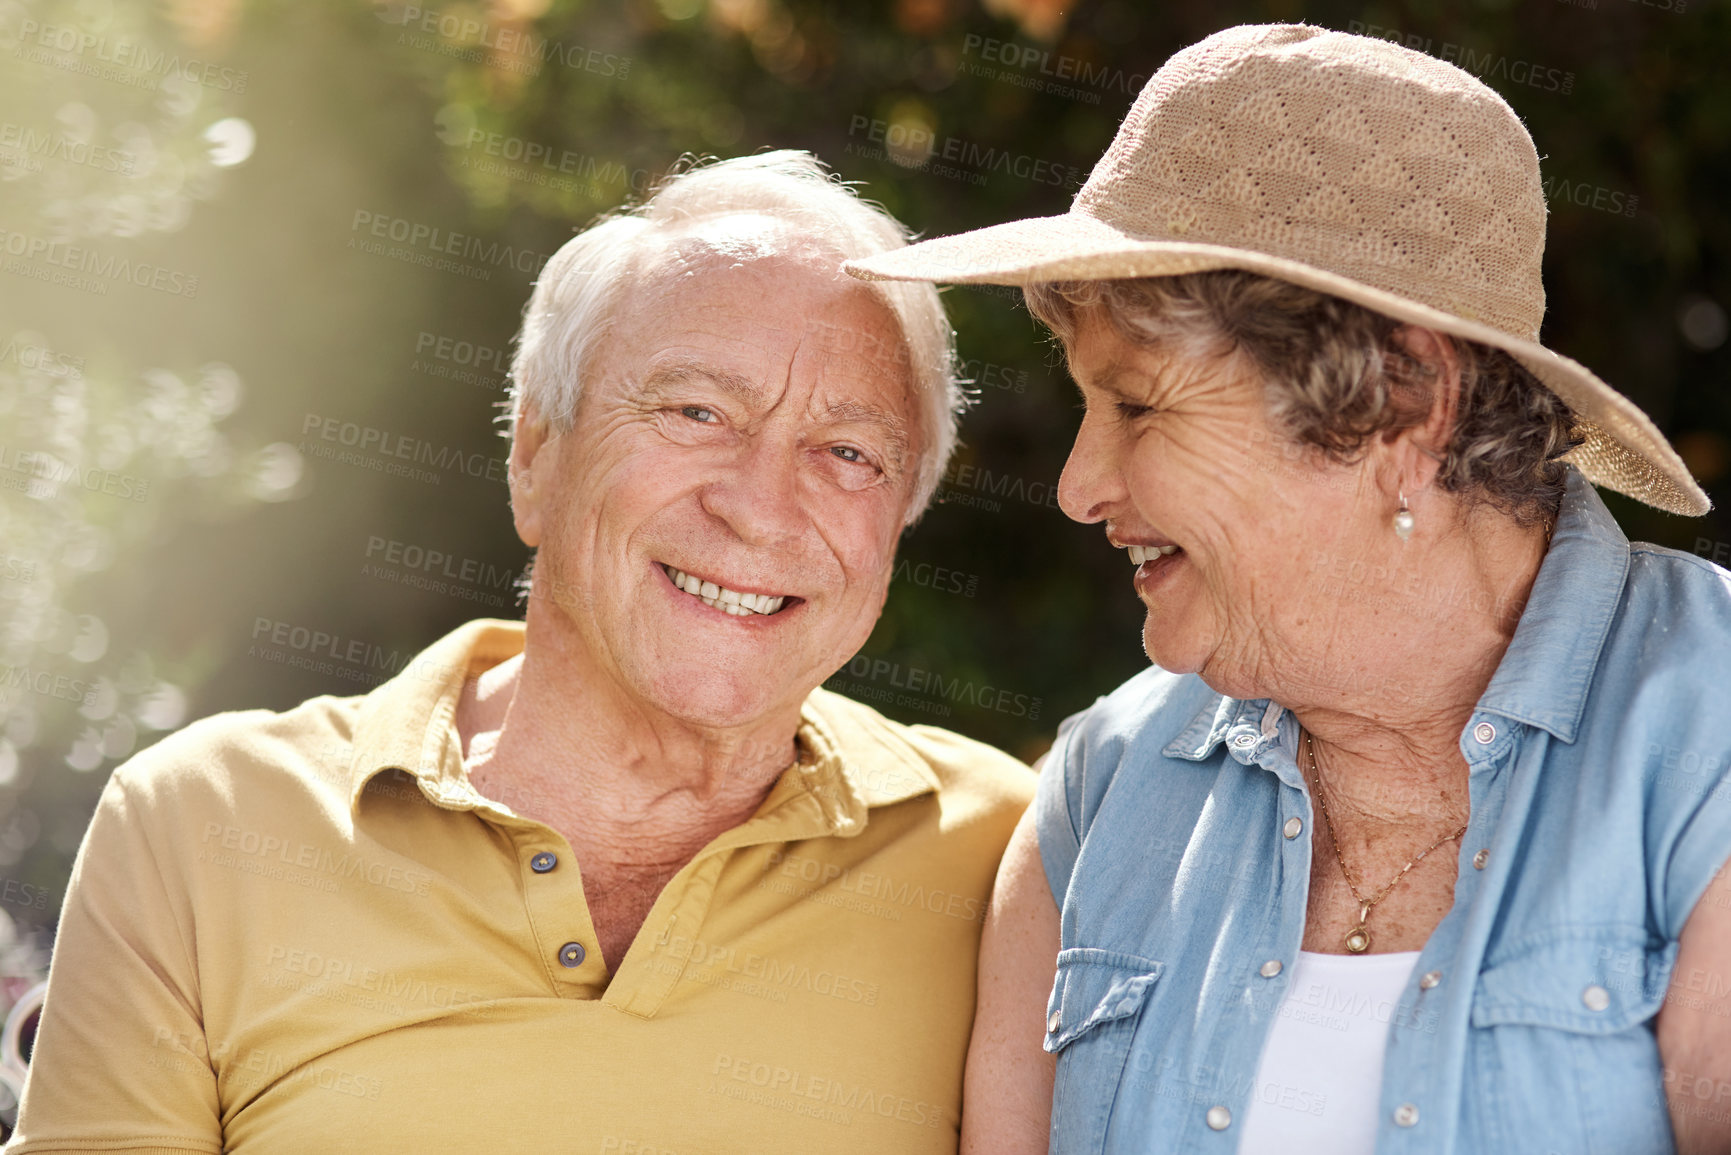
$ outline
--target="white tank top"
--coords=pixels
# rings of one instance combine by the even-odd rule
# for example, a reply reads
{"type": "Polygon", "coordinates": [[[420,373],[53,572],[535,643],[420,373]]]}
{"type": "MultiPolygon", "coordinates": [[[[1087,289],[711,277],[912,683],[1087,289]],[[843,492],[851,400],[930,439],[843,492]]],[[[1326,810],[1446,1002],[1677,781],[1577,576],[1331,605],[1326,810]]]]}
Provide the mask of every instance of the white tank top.
{"type": "Polygon", "coordinates": [[[1356,956],[1299,951],[1260,1060],[1238,1148],[1238,1155],[1372,1155],[1377,1131],[1382,1070],[1389,1023],[1420,952],[1415,951],[1356,956]]]}

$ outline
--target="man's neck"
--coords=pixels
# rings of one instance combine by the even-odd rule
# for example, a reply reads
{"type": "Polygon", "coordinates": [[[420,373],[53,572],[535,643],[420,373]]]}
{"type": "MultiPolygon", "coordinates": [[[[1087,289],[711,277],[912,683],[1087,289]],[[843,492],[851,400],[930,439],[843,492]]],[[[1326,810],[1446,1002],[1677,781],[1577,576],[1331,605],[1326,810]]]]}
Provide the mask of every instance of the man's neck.
{"type": "Polygon", "coordinates": [[[673,718],[610,684],[563,638],[544,644],[531,635],[524,652],[467,682],[455,716],[466,765],[476,788],[522,815],[551,825],[571,842],[587,870],[685,862],[713,837],[749,819],[797,752],[798,704],[749,727],[711,729],[673,718]]]}

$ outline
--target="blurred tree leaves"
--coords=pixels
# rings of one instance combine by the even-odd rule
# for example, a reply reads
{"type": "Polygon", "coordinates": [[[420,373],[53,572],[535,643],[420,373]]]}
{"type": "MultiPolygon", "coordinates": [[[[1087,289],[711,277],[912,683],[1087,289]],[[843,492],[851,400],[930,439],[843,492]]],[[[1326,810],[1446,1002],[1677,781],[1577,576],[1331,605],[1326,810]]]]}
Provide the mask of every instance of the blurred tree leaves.
{"type": "MultiPolygon", "coordinates": [[[[4,229],[4,311],[0,318],[0,718],[0,872],[58,896],[103,769],[187,719],[187,686],[202,674],[198,655],[148,647],[107,590],[158,540],[188,517],[230,518],[246,507],[293,497],[300,478],[300,457],[290,446],[233,437],[223,426],[245,399],[242,378],[232,365],[200,357],[196,340],[176,342],[162,359],[104,329],[105,311],[137,308],[152,295],[196,302],[199,277],[181,267],[170,238],[187,225],[196,206],[221,192],[223,171],[246,162],[253,146],[251,125],[228,112],[236,92],[205,83],[177,29],[143,10],[86,3],[0,4],[0,39],[16,49],[0,77],[0,229],[4,229]]],[[[54,913],[29,906],[13,914],[29,923],[54,913]]]]}

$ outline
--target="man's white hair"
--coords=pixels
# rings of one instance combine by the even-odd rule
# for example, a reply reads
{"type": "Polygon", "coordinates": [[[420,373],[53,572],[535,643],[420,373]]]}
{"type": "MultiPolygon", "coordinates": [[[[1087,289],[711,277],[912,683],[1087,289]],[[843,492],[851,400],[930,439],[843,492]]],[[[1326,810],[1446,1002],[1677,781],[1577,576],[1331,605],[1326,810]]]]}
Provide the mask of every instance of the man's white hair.
{"type": "MultiPolygon", "coordinates": [[[[749,214],[786,223],[799,247],[834,255],[837,264],[901,247],[909,243],[909,231],[886,211],[861,199],[851,187],[832,177],[813,155],[800,150],[780,150],[687,167],[666,177],[643,204],[616,212],[565,243],[543,268],[527,304],[511,368],[510,425],[513,434],[527,407],[557,431],[571,427],[587,372],[612,322],[614,309],[639,259],[669,233],[689,231],[704,219],[749,214]]],[[[867,352],[905,364],[922,412],[924,454],[916,474],[910,522],[926,507],[955,446],[957,418],[969,400],[957,378],[954,336],[935,286],[924,282],[870,282],[898,322],[902,345],[867,352]]]]}

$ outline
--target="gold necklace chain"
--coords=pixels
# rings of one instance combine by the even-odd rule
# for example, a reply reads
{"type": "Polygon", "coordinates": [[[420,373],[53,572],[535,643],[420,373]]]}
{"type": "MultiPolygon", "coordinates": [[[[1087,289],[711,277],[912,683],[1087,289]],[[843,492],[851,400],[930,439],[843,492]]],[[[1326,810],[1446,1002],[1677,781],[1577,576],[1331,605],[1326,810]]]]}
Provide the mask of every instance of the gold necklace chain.
{"type": "Polygon", "coordinates": [[[1372,898],[1367,900],[1362,896],[1346,865],[1329,815],[1319,766],[1310,733],[1305,730],[1305,735],[1310,764],[1317,786],[1315,793],[1323,819],[1343,875],[1354,898],[1360,903],[1359,924],[1344,936],[1344,945],[1350,954],[1362,954],[1369,950],[1372,941],[1366,925],[1371,908],[1386,897],[1408,872],[1433,851],[1450,840],[1462,838],[1469,826],[1464,824],[1458,831],[1443,836],[1406,864],[1397,875],[1372,898]]]}

